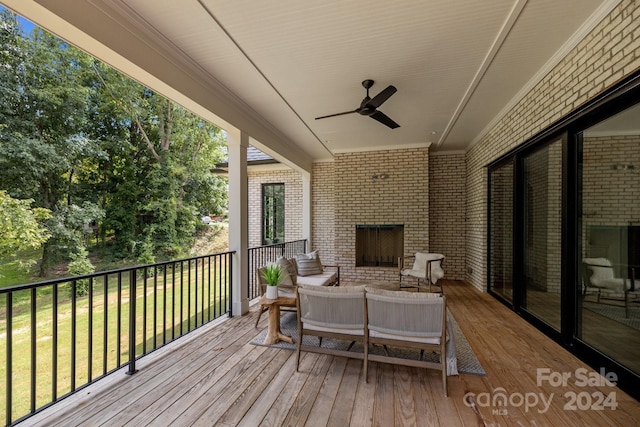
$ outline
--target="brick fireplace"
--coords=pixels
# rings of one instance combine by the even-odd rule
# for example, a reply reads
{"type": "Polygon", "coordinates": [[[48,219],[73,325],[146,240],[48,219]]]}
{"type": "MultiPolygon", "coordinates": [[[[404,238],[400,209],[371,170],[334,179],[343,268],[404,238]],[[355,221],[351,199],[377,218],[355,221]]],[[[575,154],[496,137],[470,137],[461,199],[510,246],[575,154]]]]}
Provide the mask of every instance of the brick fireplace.
{"type": "Polygon", "coordinates": [[[313,247],[319,250],[323,261],[328,264],[341,265],[341,277],[343,281],[368,279],[377,280],[397,280],[397,266],[391,265],[366,266],[356,262],[356,231],[358,225],[403,225],[403,235],[400,252],[405,255],[411,255],[417,251],[429,249],[429,194],[428,175],[429,159],[428,148],[412,148],[406,149],[336,154],[333,162],[314,164],[312,184],[313,200],[313,247]]]}

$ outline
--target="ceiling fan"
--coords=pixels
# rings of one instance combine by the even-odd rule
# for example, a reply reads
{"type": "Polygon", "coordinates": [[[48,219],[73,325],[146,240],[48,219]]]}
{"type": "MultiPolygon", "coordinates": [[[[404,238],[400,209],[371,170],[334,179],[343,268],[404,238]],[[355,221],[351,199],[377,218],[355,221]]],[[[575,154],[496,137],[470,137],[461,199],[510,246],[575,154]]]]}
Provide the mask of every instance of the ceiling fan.
{"type": "Polygon", "coordinates": [[[394,121],[382,112],[377,110],[386,100],[394,94],[397,90],[394,86],[390,85],[371,99],[369,95],[369,89],[374,85],[374,80],[367,79],[362,82],[362,86],[366,89],[367,93],[365,97],[358,108],[354,110],[333,114],[323,116],[315,118],[316,120],[348,114],[357,113],[361,115],[368,116],[392,129],[394,129],[400,126],[394,121]]]}

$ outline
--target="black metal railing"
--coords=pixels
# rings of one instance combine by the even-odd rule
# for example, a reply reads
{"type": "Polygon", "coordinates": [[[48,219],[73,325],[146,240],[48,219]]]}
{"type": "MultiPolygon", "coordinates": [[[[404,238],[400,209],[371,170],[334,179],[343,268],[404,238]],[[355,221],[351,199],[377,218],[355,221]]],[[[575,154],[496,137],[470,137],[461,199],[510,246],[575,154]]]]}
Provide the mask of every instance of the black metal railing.
{"type": "Polygon", "coordinates": [[[221,253],[16,286],[0,289],[0,382],[0,414],[4,412],[5,424],[11,426],[118,369],[127,366],[127,375],[136,372],[135,362],[141,357],[225,314],[231,316],[232,284],[231,276],[233,252],[221,253]]]}
{"type": "Polygon", "coordinates": [[[248,296],[249,300],[259,297],[261,294],[258,283],[257,276],[257,268],[267,265],[276,261],[278,257],[283,256],[289,258],[293,257],[298,254],[306,252],[306,239],[251,248],[248,251],[248,296]]]}

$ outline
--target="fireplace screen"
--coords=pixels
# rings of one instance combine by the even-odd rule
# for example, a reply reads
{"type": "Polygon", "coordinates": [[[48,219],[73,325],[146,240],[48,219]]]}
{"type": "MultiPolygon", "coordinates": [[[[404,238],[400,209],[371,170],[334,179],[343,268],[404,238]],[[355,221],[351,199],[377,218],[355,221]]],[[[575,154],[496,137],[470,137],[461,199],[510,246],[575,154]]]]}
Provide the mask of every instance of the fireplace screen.
{"type": "Polygon", "coordinates": [[[356,225],[356,267],[365,266],[388,267],[398,267],[398,257],[403,257],[404,239],[404,225],[356,225]]]}

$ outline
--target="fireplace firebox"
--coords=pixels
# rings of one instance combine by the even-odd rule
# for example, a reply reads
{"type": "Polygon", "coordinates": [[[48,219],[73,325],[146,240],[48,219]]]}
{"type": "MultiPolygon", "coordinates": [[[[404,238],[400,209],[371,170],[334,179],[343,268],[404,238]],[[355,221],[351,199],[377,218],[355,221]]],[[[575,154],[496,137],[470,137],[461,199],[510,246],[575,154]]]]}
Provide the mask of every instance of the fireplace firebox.
{"type": "Polygon", "coordinates": [[[373,224],[373,225],[364,224],[356,225],[356,267],[397,267],[399,257],[403,257],[404,245],[404,225],[373,224]]]}

